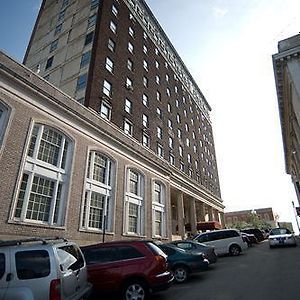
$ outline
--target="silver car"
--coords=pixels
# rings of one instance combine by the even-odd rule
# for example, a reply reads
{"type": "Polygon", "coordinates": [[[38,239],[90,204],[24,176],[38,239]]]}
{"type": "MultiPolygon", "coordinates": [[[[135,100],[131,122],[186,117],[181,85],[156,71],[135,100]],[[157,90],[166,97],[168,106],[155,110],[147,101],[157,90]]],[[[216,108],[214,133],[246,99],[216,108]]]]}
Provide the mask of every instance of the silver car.
{"type": "Polygon", "coordinates": [[[285,228],[274,228],[270,231],[268,239],[270,248],[272,248],[276,246],[295,246],[297,245],[296,240],[294,235],[289,229],[285,228]]]}
{"type": "Polygon", "coordinates": [[[91,290],[91,285],[87,281],[87,271],[85,261],[81,251],[76,243],[70,242],[60,239],[49,239],[32,238],[28,239],[9,241],[0,241],[0,300],[50,300],[54,299],[71,300],[87,299],[91,290]]]}

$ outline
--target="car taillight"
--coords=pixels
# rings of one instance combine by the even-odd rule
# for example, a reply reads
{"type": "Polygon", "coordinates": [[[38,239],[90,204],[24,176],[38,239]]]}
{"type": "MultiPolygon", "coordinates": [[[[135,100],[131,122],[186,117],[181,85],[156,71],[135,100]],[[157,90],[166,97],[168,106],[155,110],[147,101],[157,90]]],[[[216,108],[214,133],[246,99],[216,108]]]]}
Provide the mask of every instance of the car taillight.
{"type": "Polygon", "coordinates": [[[166,260],[163,256],[157,255],[156,254],[155,259],[158,263],[164,267],[166,267],[167,260],[166,262],[166,260]]]}
{"type": "Polygon", "coordinates": [[[59,279],[55,279],[51,281],[50,285],[50,289],[49,300],[61,300],[60,293],[61,295],[61,284],[59,279]]]}

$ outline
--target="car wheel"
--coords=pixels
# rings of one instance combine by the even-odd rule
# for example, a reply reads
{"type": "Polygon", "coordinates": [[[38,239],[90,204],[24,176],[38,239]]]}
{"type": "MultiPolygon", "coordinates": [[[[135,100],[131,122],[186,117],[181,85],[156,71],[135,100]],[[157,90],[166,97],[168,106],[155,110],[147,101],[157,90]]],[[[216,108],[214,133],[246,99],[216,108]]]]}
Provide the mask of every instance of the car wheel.
{"type": "Polygon", "coordinates": [[[235,256],[239,255],[241,252],[241,248],[237,245],[231,245],[229,249],[229,251],[230,255],[235,256]]]}
{"type": "Polygon", "coordinates": [[[125,285],[122,292],[122,299],[125,300],[146,300],[148,296],[148,289],[146,285],[146,284],[141,281],[135,280],[137,281],[131,281],[126,284],[125,285]]]}
{"type": "Polygon", "coordinates": [[[176,282],[178,283],[182,283],[186,281],[188,277],[188,272],[186,267],[182,266],[179,266],[174,269],[174,277],[176,282]]]}

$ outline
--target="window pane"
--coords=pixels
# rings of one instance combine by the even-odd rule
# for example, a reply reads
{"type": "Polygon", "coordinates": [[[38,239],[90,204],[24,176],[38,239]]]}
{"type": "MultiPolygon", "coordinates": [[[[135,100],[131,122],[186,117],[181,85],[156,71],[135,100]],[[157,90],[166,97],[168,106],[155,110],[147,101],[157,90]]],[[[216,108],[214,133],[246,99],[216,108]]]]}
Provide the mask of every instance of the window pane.
{"type": "Polygon", "coordinates": [[[89,227],[94,228],[101,229],[103,228],[102,223],[103,225],[104,206],[105,196],[95,192],[92,192],[91,197],[90,205],[89,222],[89,227]]]}
{"type": "Polygon", "coordinates": [[[105,183],[105,181],[107,174],[107,165],[108,161],[107,158],[102,155],[98,153],[95,153],[94,158],[94,166],[93,179],[102,183],[105,183]]]}
{"type": "Polygon", "coordinates": [[[137,195],[138,195],[138,174],[136,172],[130,171],[130,177],[129,181],[130,179],[129,191],[134,194],[137,195]]]}
{"type": "Polygon", "coordinates": [[[137,233],[138,215],[138,205],[131,203],[129,203],[128,223],[128,231],[131,232],[137,233]]]}

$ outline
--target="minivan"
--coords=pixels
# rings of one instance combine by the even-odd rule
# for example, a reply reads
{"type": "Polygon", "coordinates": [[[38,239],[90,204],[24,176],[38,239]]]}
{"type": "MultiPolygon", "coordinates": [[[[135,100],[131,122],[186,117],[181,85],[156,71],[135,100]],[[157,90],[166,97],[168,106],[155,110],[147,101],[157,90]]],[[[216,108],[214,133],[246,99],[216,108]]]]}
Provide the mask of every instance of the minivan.
{"type": "Polygon", "coordinates": [[[216,254],[219,255],[229,254],[235,256],[240,254],[243,250],[247,249],[247,243],[243,239],[241,235],[237,230],[233,229],[224,229],[220,230],[212,231],[197,234],[193,239],[200,243],[205,243],[203,244],[214,246],[216,254]]]}

